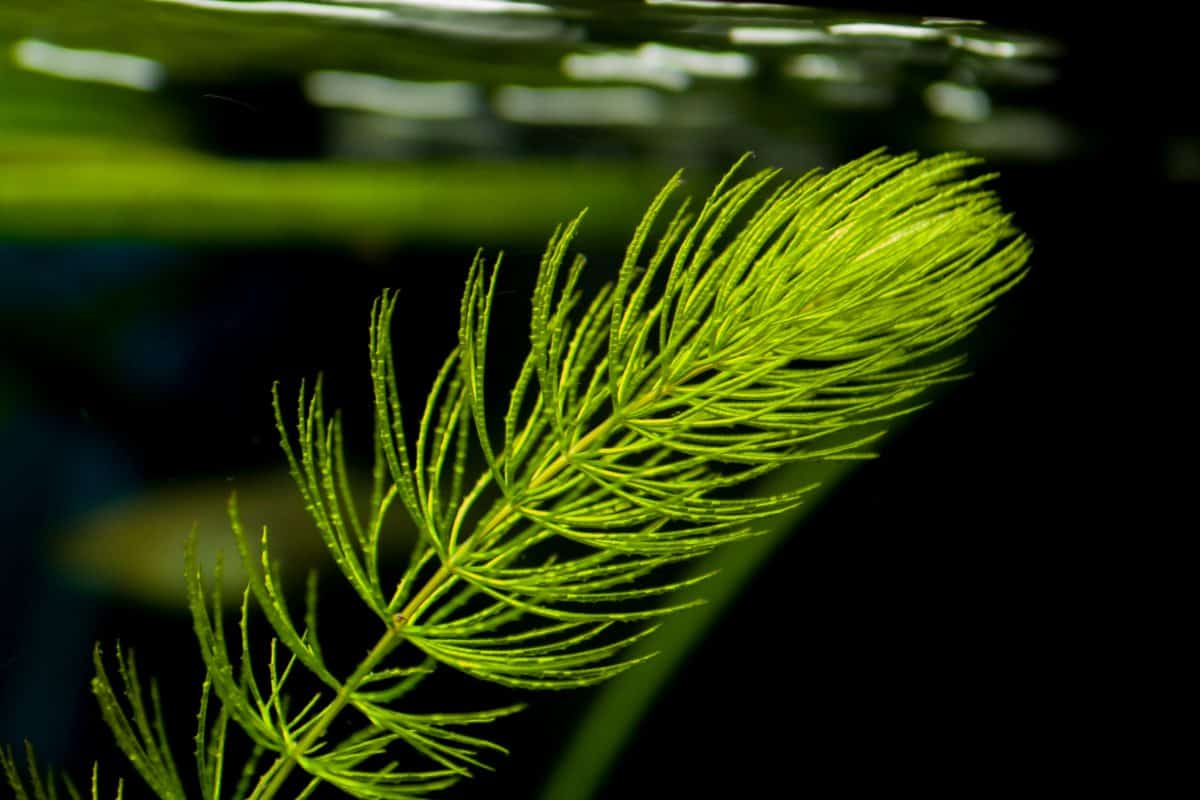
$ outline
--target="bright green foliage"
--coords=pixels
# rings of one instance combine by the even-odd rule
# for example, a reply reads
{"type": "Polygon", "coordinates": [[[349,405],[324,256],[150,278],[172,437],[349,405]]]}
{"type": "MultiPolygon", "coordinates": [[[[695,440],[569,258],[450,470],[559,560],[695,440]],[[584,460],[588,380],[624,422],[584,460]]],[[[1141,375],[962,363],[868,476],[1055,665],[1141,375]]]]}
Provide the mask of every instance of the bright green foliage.
{"type": "MultiPolygon", "coordinates": [[[[375,304],[369,329],[377,456],[371,498],[354,497],[344,462],[341,421],[325,416],[319,381],[311,393],[301,388],[294,430],[276,397],[277,422],[292,475],[337,566],[380,624],[379,640],[350,675],[335,674],[319,646],[316,586],[311,580],[302,620],[286,604],[266,529],[254,548],[231,501],[230,514],[249,579],[235,648],[226,637],[218,592],[210,591],[190,549],[187,570],[191,610],[207,673],[194,749],[203,800],[273,798],[290,779],[288,795],[306,796],[323,782],[359,798],[418,798],[472,773],[504,749],[471,731],[519,708],[420,714],[400,710],[426,674],[446,667],[517,689],[566,689],[604,681],[641,660],[620,655],[627,645],[653,631],[649,622],[685,606],[661,597],[700,579],[680,580],[669,567],[760,531],[764,519],[802,503],[809,486],[762,498],[746,494],[745,485],[783,465],[805,460],[865,458],[882,422],[913,410],[922,389],[954,378],[962,363],[935,354],[968,333],[997,297],[1020,279],[1029,248],[980,179],[962,177],[974,159],[954,154],[923,160],[876,153],[833,171],[781,182],[773,170],[736,180],[732,171],[699,209],[670,205],[682,181],[677,174],[653,200],[613,281],[588,298],[582,290],[585,260],[568,252],[583,215],[555,231],[540,266],[532,303],[529,350],[499,415],[491,412],[486,363],[499,264],[476,257],[460,307],[458,343],[435,378],[413,436],[402,408],[390,329],[398,297],[387,292],[375,304]],[[378,552],[385,517],[407,512],[422,534],[405,571],[395,581],[381,574],[378,552]],[[254,754],[237,779],[226,776],[225,745],[231,721],[254,745],[254,754]],[[261,653],[248,630],[252,597],[275,633],[261,653]],[[405,750],[423,755],[427,767],[413,773],[391,759],[405,750]],[[318,688],[298,697],[287,682],[299,670],[318,688]],[[470,472],[476,453],[486,466],[470,472]]],[[[130,657],[118,656],[128,709],[118,701],[97,655],[96,694],[119,743],[160,798],[185,795],[165,741],[155,693],[148,711],[130,657]]]]}
{"type": "MultiPolygon", "coordinates": [[[[60,780],[66,792],[66,796],[72,800],[83,800],[83,796],[72,781],[65,777],[60,778],[49,772],[43,775],[39,773],[33,745],[26,741],[25,749],[28,777],[23,777],[11,748],[0,748],[0,766],[15,800],[58,800],[60,780]]],[[[89,796],[91,800],[101,800],[102,794],[99,784],[99,765],[93,765],[89,796]]],[[[124,782],[119,780],[115,793],[115,800],[124,800],[124,782]]]]}
{"type": "Polygon", "coordinates": [[[165,800],[186,800],[180,777],[172,757],[162,718],[162,712],[157,685],[151,684],[151,708],[148,712],[131,650],[123,653],[118,645],[117,662],[128,710],[123,707],[114,690],[104,665],[100,645],[96,645],[93,658],[96,673],[92,683],[92,689],[98,700],[102,716],[113,732],[119,746],[128,756],[132,765],[159,797],[165,800]]]}

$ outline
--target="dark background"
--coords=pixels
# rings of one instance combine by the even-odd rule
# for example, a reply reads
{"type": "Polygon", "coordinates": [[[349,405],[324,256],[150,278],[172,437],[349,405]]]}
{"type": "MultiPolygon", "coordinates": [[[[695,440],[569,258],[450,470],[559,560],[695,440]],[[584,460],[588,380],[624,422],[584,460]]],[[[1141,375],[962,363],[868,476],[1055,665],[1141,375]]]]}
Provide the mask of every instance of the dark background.
{"type": "MultiPolygon", "coordinates": [[[[1172,19],[1141,6],[1100,21],[1045,6],[946,3],[875,5],[872,10],[969,17],[1054,36],[1065,45],[1058,80],[1042,101],[1081,135],[1078,149],[1053,163],[1004,164],[997,190],[1036,246],[1030,275],[985,323],[973,349],[975,373],[889,443],[883,459],[861,468],[775,556],[660,699],[602,794],[607,797],[787,795],[904,788],[940,794],[1096,787],[1154,790],[1182,746],[1151,719],[1178,703],[1148,678],[1145,661],[1157,662],[1159,610],[1173,604],[1175,549],[1187,522],[1166,523],[1142,491],[1168,495],[1173,482],[1141,448],[1152,441],[1182,441],[1159,361],[1187,309],[1175,310],[1195,256],[1173,244],[1195,221],[1197,167],[1170,161],[1174,151],[1198,133],[1188,117],[1194,75],[1171,36],[1172,19]]],[[[8,498],[0,547],[0,740],[31,738],[50,761],[81,772],[95,755],[116,769],[87,690],[87,641],[127,640],[188,708],[198,679],[191,661],[191,632],[182,614],[99,598],[53,574],[39,537],[79,510],[147,483],[170,483],[278,462],[267,392],[272,379],[289,386],[323,369],[333,405],[360,409],[365,398],[365,332],[370,300],[386,284],[402,290],[401,332],[416,375],[429,375],[451,337],[457,290],[475,243],[460,248],[410,249],[364,259],[329,247],[238,251],[88,244],[86,275],[73,248],[8,248],[0,310],[0,365],[21,378],[20,417],[0,428],[0,471],[8,498]]],[[[499,774],[470,787],[478,796],[531,797],[586,694],[535,698],[535,708],[501,729],[514,751],[499,774]]],[[[519,319],[525,294],[516,276],[509,313],[519,319]]],[[[531,263],[537,253],[516,251],[513,263],[531,263]]]]}

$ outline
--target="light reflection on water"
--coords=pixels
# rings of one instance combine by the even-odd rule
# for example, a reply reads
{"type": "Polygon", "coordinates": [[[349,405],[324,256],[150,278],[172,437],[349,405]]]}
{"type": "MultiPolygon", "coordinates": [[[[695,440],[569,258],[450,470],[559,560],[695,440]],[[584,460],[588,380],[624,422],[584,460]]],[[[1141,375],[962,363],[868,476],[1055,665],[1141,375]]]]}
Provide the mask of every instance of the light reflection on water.
{"type": "Polygon", "coordinates": [[[13,46],[11,51],[14,64],[21,68],[59,78],[109,84],[135,90],[152,91],[161,87],[165,80],[165,71],[162,65],[154,60],[113,52],[67,48],[36,39],[22,39],[13,46]]]}
{"type": "Polygon", "coordinates": [[[474,116],[480,109],[478,86],[460,81],[432,82],[405,81],[374,75],[327,70],[310,73],[305,80],[306,95],[315,105],[355,110],[414,119],[454,119],[474,116]]]}
{"type": "Polygon", "coordinates": [[[209,11],[256,15],[309,17],[319,20],[349,21],[371,23],[388,23],[392,16],[386,11],[367,6],[353,7],[323,3],[299,2],[291,0],[265,0],[261,2],[248,3],[237,0],[149,0],[153,2],[164,3],[209,11]]]}
{"type": "MultiPolygon", "coordinates": [[[[215,0],[112,0],[108,15],[76,29],[56,25],[60,39],[13,50],[13,66],[63,78],[123,84],[109,74],[117,63],[153,65],[152,78],[126,79],[123,85],[192,97],[218,82],[223,96],[237,100],[239,82],[269,74],[272,81],[295,82],[327,119],[326,155],[344,157],[410,157],[423,127],[431,149],[446,153],[446,119],[476,120],[511,129],[509,157],[523,156],[521,128],[561,124],[597,131],[574,140],[583,155],[600,137],[632,151],[654,151],[653,143],[622,128],[700,129],[708,121],[715,157],[774,141],[777,149],[814,150],[868,124],[885,140],[900,131],[898,146],[993,148],[1001,158],[1040,158],[1048,149],[1059,153],[1070,132],[1038,108],[1037,87],[1053,83],[1055,44],[1043,37],[992,28],[979,20],[865,15],[768,3],[719,3],[700,0],[562,5],[494,0],[263,1],[215,0]],[[1017,141],[1000,142],[985,129],[995,115],[1007,120],[1044,116],[1017,141]],[[372,114],[408,120],[402,139],[389,145],[389,128],[370,121],[372,114]],[[149,5],[157,6],[154,29],[128,23],[149,5]],[[82,58],[80,52],[104,52],[109,61],[82,58]]],[[[32,10],[25,25],[0,19],[0,35],[16,40],[41,26],[32,10]]],[[[469,136],[458,136],[464,157],[473,157],[469,136]]]]}

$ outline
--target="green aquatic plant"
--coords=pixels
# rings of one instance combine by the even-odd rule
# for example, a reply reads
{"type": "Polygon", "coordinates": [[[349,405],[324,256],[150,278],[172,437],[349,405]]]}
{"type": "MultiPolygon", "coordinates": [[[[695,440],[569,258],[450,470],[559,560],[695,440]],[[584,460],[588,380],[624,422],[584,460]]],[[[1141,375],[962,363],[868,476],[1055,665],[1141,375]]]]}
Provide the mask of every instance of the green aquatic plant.
{"type": "MultiPolygon", "coordinates": [[[[339,671],[321,648],[316,582],[310,581],[301,617],[286,602],[267,528],[252,541],[231,499],[229,514],[247,574],[237,634],[224,630],[219,576],[203,575],[193,542],[185,556],[189,604],[206,671],[194,744],[195,775],[202,800],[307,797],[324,784],[356,798],[423,797],[487,767],[504,748],[477,730],[520,709],[518,705],[476,710],[417,713],[407,701],[433,671],[452,670],[518,690],[565,689],[604,682],[647,657],[623,655],[629,645],[653,633],[655,621],[692,605],[670,597],[705,576],[682,575],[673,567],[760,532],[770,519],[806,501],[811,485],[762,496],[745,491],[756,479],[799,461],[864,459],[885,424],[917,408],[922,391],[960,376],[962,358],[945,355],[1022,276],[1030,248],[984,185],[990,176],[967,177],[976,160],[956,154],[924,159],[875,153],[834,170],[782,182],[772,169],[737,179],[737,165],[697,210],[684,201],[669,209],[682,181],[675,175],[650,205],[613,280],[588,297],[582,289],[586,261],[569,250],[583,215],[556,229],[542,259],[532,297],[528,352],[496,415],[486,362],[500,264],[475,257],[460,305],[457,343],[435,377],[413,434],[401,403],[391,324],[398,296],[387,291],[374,303],[369,328],[375,459],[368,499],[354,494],[339,417],[325,414],[320,383],[301,389],[293,420],[274,393],[276,420],[289,468],[327,550],[379,629],[376,640],[358,665],[339,671]],[[378,558],[385,517],[408,514],[420,534],[405,570],[387,579],[378,558]],[[268,642],[256,642],[248,626],[255,605],[274,631],[268,642]],[[234,735],[248,737],[250,757],[237,765],[228,744],[234,735]]],[[[131,652],[116,648],[117,680],[97,647],[93,689],[117,743],[158,798],[191,797],[167,736],[156,688],[144,691],[131,652]]],[[[9,752],[2,763],[17,797],[50,798],[56,783],[32,770],[25,782],[9,752]]]]}

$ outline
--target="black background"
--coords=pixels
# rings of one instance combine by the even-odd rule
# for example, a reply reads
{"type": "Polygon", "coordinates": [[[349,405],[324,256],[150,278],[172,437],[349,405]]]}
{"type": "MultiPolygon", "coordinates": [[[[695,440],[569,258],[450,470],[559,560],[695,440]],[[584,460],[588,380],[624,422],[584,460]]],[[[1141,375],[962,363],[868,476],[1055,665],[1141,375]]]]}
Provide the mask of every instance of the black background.
{"type": "MultiPolygon", "coordinates": [[[[1171,141],[1193,135],[1194,67],[1173,32],[1187,23],[1145,6],[1086,17],[1054,7],[947,3],[874,5],[873,10],[970,17],[1051,35],[1065,44],[1059,80],[1045,102],[1083,134],[1088,146],[1059,163],[1006,166],[997,189],[1036,246],[1030,276],[983,326],[972,377],[889,443],[884,458],[863,468],[778,552],[656,705],[604,789],[603,797],[834,795],[903,788],[947,796],[998,790],[1155,789],[1183,747],[1167,725],[1184,703],[1171,689],[1171,613],[1180,601],[1180,548],[1190,521],[1167,521],[1166,502],[1179,494],[1184,466],[1170,467],[1149,450],[1164,442],[1186,464],[1185,406],[1167,378],[1191,364],[1165,354],[1184,340],[1193,249],[1182,247],[1196,220],[1196,183],[1168,181],[1165,163],[1171,141]]],[[[344,253],[302,251],[188,253],[186,259],[220,258],[221,271],[197,269],[130,292],[102,288],[143,319],[150,309],[192,309],[167,325],[189,343],[178,383],[96,365],[109,333],[97,319],[44,310],[0,317],[3,363],[36,386],[35,415],[6,442],[0,468],[11,498],[4,537],[0,673],[6,695],[5,740],[29,734],[53,761],[81,771],[106,738],[86,691],[86,640],[133,640],[167,687],[190,698],[197,686],[189,627],[178,613],[107,604],[73,619],[52,612],[52,603],[92,605],[44,575],[38,542],[20,531],[51,527],[64,502],[88,503],[87,490],[64,493],[63,482],[126,470],[132,481],[205,475],[277,460],[266,392],[271,377],[290,385],[324,369],[335,406],[362,407],[366,310],[380,285],[396,283],[395,263],[467,264],[472,251],[403,252],[369,266],[344,253]],[[32,673],[24,655],[59,640],[61,661],[32,673]],[[73,346],[46,348],[35,333],[49,327],[73,346]],[[111,464],[113,448],[137,452],[137,463],[111,464]],[[46,696],[72,712],[39,712],[46,696]]],[[[586,694],[535,699],[537,708],[502,729],[515,754],[463,796],[531,797],[586,694]]],[[[423,323],[452,319],[461,271],[402,270],[402,297],[423,298],[400,322],[416,374],[429,374],[454,333],[447,322],[428,334],[423,323]]],[[[514,285],[509,312],[519,318],[523,288],[514,285]]],[[[133,340],[155,340],[154,325],[133,340]]],[[[123,363],[147,363],[135,350],[123,363]]]]}

